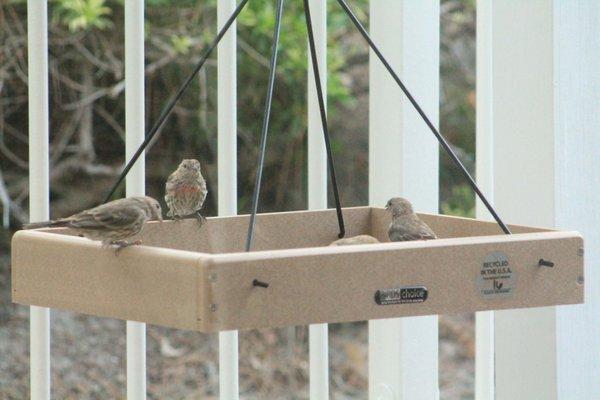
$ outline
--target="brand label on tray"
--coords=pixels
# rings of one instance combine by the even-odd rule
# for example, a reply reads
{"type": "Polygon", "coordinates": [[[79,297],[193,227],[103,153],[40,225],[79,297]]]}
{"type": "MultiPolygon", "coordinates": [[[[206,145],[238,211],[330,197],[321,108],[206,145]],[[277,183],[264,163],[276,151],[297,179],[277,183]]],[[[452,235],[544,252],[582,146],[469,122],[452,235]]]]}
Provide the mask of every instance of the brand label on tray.
{"type": "Polygon", "coordinates": [[[491,299],[508,297],[512,296],[515,290],[516,282],[516,274],[506,255],[501,252],[494,252],[488,254],[483,261],[479,271],[479,275],[476,280],[477,289],[482,297],[491,299]]]}
{"type": "Polygon", "coordinates": [[[380,289],[375,292],[375,302],[379,305],[403,304],[408,303],[422,303],[428,298],[428,291],[426,287],[422,286],[408,286],[406,287],[384,289],[380,289]]]}

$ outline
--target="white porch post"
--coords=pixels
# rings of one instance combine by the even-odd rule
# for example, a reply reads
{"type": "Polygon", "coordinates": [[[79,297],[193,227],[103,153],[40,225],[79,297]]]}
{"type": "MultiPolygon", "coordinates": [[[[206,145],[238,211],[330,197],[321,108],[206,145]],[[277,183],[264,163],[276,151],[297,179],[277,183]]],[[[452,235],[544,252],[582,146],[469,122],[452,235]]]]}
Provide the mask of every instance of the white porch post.
{"type": "Polygon", "coordinates": [[[554,166],[555,224],[561,229],[576,229],[585,236],[585,305],[556,307],[556,332],[558,400],[595,398],[600,392],[600,270],[600,163],[600,115],[597,108],[600,103],[600,32],[600,4],[596,2],[575,2],[562,0],[554,2],[554,80],[556,87],[554,104],[555,118],[554,123],[555,133],[554,166]]]}
{"type": "MultiPolygon", "coordinates": [[[[376,57],[371,53],[370,65],[369,196],[371,205],[384,206],[390,197],[401,195],[411,200],[419,211],[438,212],[438,144],[432,134],[376,57]]],[[[428,316],[374,321],[369,322],[369,398],[373,400],[408,400],[435,399],[439,398],[438,379],[438,316],[428,316]]],[[[370,35],[434,123],[438,122],[439,106],[439,1],[376,0],[370,4],[370,35]]],[[[397,281],[396,285],[419,283],[397,281]]]]}
{"type": "MultiPolygon", "coordinates": [[[[328,171],[326,153],[316,88],[313,74],[311,58],[308,53],[308,144],[307,148],[308,154],[308,208],[312,210],[327,209],[328,171]]],[[[310,400],[329,400],[328,324],[314,324],[309,326],[309,346],[310,400]]],[[[327,105],[327,2],[320,0],[310,0],[309,4],[311,12],[316,51],[325,105],[327,105]]]]}
{"type": "MultiPolygon", "coordinates": [[[[30,222],[49,220],[49,107],[48,84],[48,45],[47,0],[28,0],[27,4],[28,34],[28,67],[29,127],[29,194],[30,222]]],[[[30,394],[32,400],[50,400],[50,309],[31,305],[30,310],[30,394]]]]}
{"type": "MultiPolygon", "coordinates": [[[[492,59],[491,90],[493,154],[494,200],[499,212],[507,221],[536,226],[554,226],[554,218],[554,113],[552,11],[552,1],[535,1],[529,2],[507,1],[491,3],[491,45],[492,59]],[[515,17],[528,22],[515,24],[515,17]]],[[[495,312],[494,328],[495,354],[495,398],[504,400],[523,399],[556,399],[555,307],[502,311],[495,312]]]]}
{"type": "MultiPolygon", "coordinates": [[[[218,212],[220,216],[237,215],[237,210],[237,71],[236,40],[236,23],[234,22],[218,46],[218,191],[218,212]]],[[[239,396],[238,357],[238,331],[233,331],[219,332],[219,384],[221,400],[237,400],[239,396]]],[[[217,29],[220,30],[234,11],[236,6],[236,0],[219,0],[217,4],[217,29]]]]}
{"type": "Polygon", "coordinates": [[[600,167],[597,151],[600,144],[600,120],[596,108],[599,100],[600,76],[597,67],[600,57],[599,30],[596,22],[600,16],[600,7],[593,2],[545,1],[520,2],[516,1],[493,2],[480,0],[490,12],[487,17],[492,31],[488,38],[490,68],[479,73],[486,75],[490,90],[487,94],[490,105],[488,139],[493,146],[489,161],[493,173],[495,202],[504,218],[511,222],[579,230],[586,238],[586,304],[582,305],[496,312],[494,322],[496,399],[575,399],[592,398],[600,392],[600,382],[597,377],[600,361],[594,351],[600,344],[600,289],[591,282],[598,282],[598,270],[590,267],[600,256],[597,250],[600,239],[597,227],[600,221],[597,205],[600,200],[598,171],[600,167]],[[527,24],[515,23],[516,16],[527,24]]]}
{"type": "MultiPolygon", "coordinates": [[[[145,106],[144,83],[145,77],[144,44],[144,0],[125,1],[125,116],[126,138],[126,160],[130,160],[137,149],[144,140],[145,132],[145,106]]],[[[126,326],[127,338],[127,400],[144,400],[146,396],[146,324],[127,320],[126,326]]],[[[126,196],[132,196],[145,195],[145,160],[143,154],[134,165],[126,179],[126,196]]]]}

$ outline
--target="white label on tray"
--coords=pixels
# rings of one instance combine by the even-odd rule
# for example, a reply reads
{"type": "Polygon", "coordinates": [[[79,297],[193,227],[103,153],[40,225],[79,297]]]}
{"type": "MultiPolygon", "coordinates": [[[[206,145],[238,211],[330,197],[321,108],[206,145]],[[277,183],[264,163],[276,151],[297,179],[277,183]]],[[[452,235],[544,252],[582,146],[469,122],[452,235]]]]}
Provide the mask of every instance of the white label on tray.
{"type": "Polygon", "coordinates": [[[516,285],[516,273],[510,263],[507,256],[501,252],[494,252],[487,255],[483,261],[479,271],[479,275],[476,280],[477,289],[484,298],[503,298],[513,296],[516,285]]]}

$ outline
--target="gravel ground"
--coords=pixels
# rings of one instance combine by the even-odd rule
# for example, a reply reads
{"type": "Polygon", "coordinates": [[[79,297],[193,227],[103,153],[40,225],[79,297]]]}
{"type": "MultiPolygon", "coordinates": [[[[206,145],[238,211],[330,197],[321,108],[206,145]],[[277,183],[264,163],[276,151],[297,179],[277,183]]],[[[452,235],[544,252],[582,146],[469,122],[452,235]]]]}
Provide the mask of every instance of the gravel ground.
{"type": "MultiPolygon", "coordinates": [[[[125,325],[123,321],[85,316],[53,309],[52,314],[52,390],[54,399],[125,399],[125,325]]],[[[148,326],[147,337],[148,399],[218,399],[218,336],[152,326],[148,326]]],[[[240,390],[242,399],[308,399],[308,335],[306,327],[288,328],[240,332],[240,390]]],[[[29,376],[29,337],[28,308],[10,304],[6,274],[2,274],[0,281],[0,400],[19,400],[28,398],[29,376]]],[[[474,328],[472,315],[440,317],[440,384],[441,398],[445,400],[472,399],[474,390],[474,328]]],[[[330,325],[330,365],[331,395],[333,399],[366,399],[368,379],[367,354],[367,323],[352,323],[330,325]]]]}

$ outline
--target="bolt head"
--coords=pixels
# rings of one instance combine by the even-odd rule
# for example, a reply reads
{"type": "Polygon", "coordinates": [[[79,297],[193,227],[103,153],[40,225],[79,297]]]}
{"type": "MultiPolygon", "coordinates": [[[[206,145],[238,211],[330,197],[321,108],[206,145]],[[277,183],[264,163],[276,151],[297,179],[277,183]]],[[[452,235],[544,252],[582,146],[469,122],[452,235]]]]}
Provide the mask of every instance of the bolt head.
{"type": "Polygon", "coordinates": [[[211,304],[210,303],[209,310],[212,312],[216,312],[217,310],[217,304],[213,304],[215,303],[211,304]]]}

